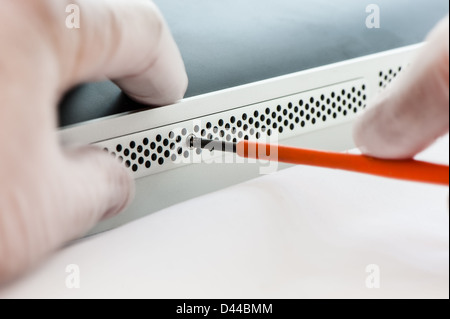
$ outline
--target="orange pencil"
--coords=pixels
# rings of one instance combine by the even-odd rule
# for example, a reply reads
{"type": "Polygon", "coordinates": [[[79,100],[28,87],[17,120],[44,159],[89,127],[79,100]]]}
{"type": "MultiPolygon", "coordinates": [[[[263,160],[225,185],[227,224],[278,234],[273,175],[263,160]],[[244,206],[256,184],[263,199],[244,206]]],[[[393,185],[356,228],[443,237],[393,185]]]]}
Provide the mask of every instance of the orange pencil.
{"type": "Polygon", "coordinates": [[[390,178],[449,186],[449,166],[414,160],[387,160],[374,158],[362,155],[328,152],[302,149],[292,147],[259,143],[247,141],[243,141],[238,143],[232,143],[202,139],[191,136],[188,142],[190,147],[231,152],[235,153],[242,157],[266,160],[301,165],[315,166],[343,170],[368,174],[390,178]]]}

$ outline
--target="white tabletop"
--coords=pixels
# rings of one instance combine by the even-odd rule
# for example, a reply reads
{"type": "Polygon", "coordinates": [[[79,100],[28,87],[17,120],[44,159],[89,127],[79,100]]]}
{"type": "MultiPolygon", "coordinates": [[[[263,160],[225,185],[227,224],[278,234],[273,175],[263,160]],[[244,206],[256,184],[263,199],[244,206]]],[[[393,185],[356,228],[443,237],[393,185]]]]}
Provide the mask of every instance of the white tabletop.
{"type": "MultiPolygon", "coordinates": [[[[409,297],[449,298],[449,226],[448,187],[443,187],[392,180],[352,173],[307,167],[295,167],[180,204],[151,215],[112,231],[82,240],[58,252],[30,273],[11,285],[0,290],[0,298],[256,298],[347,297],[370,298],[409,297]],[[79,288],[73,287],[77,282],[77,267],[79,271],[79,288]],[[379,281],[380,288],[372,288],[379,281]]],[[[449,155],[449,141],[447,136],[423,154],[420,158],[448,163],[449,155]]]]}

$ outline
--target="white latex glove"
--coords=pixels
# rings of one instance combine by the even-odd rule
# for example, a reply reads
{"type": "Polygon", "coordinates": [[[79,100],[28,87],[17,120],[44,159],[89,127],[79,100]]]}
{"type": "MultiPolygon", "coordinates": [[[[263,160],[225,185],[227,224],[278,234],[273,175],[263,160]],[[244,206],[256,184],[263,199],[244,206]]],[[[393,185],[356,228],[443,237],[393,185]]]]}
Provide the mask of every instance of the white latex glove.
{"type": "Polygon", "coordinates": [[[133,182],[125,169],[104,153],[94,148],[64,150],[59,145],[56,131],[57,103],[62,93],[78,83],[109,78],[114,79],[125,92],[136,100],[153,105],[166,105],[183,97],[187,86],[187,77],[181,56],[160,13],[151,1],[135,0],[79,0],[75,1],[47,0],[0,0],[0,44],[0,150],[1,154],[0,177],[0,283],[13,278],[68,241],[80,236],[100,220],[118,214],[130,201],[133,194],[133,182]],[[66,27],[66,6],[72,2],[80,7],[81,17],[81,29],[70,29],[66,27]]]}
{"type": "Polygon", "coordinates": [[[365,154],[377,157],[395,159],[411,158],[434,142],[439,137],[448,132],[449,128],[449,20],[447,16],[427,37],[427,43],[413,63],[392,86],[377,98],[372,108],[368,110],[356,124],[354,132],[354,137],[356,144],[365,154]]]}

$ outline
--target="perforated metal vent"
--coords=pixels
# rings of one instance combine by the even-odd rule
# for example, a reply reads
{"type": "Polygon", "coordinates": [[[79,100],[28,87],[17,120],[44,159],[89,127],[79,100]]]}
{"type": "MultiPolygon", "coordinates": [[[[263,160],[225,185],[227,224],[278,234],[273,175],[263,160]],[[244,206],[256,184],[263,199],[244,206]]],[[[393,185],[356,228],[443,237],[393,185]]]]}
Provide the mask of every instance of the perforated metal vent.
{"type": "Polygon", "coordinates": [[[393,80],[397,78],[400,73],[404,70],[404,69],[403,65],[398,67],[394,68],[387,69],[389,70],[384,70],[379,72],[379,86],[380,90],[385,89],[393,80]]]}
{"type": "Polygon", "coordinates": [[[201,156],[201,150],[190,150],[186,144],[187,135],[191,134],[217,140],[238,141],[243,139],[273,142],[318,129],[334,125],[349,120],[366,107],[367,93],[367,88],[364,80],[358,79],[284,97],[242,107],[221,113],[208,115],[197,119],[158,128],[98,143],[96,143],[130,169],[136,178],[157,173],[193,162],[195,158],[201,156]]]}

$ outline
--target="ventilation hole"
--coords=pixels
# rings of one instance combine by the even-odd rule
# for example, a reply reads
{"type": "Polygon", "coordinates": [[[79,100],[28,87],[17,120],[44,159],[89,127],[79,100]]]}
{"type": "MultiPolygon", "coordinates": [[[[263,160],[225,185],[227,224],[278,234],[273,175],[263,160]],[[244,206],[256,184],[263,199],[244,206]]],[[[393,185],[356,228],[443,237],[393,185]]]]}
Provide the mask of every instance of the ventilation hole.
{"type": "Polygon", "coordinates": [[[150,151],[149,150],[145,150],[144,152],[144,156],[147,157],[151,156],[150,155],[150,151]]]}
{"type": "Polygon", "coordinates": [[[162,141],[162,136],[161,135],[157,135],[156,138],[156,140],[158,143],[162,141]]]}
{"type": "Polygon", "coordinates": [[[184,157],[187,158],[189,158],[189,154],[190,156],[189,151],[185,151],[184,153],[184,157]]]}
{"type": "Polygon", "coordinates": [[[183,151],[184,150],[180,147],[180,149],[179,147],[177,151],[178,155],[182,155],[183,151]]]}
{"type": "Polygon", "coordinates": [[[188,132],[186,128],[183,128],[182,131],[182,135],[185,136],[186,136],[188,132]]]}
{"type": "Polygon", "coordinates": [[[158,164],[162,166],[164,163],[165,162],[164,158],[161,157],[160,159],[159,157],[158,164]]]}
{"type": "Polygon", "coordinates": [[[141,157],[138,159],[138,162],[141,166],[144,162],[145,161],[143,157],[141,157]]]}
{"type": "Polygon", "coordinates": [[[128,159],[125,163],[125,165],[128,169],[131,165],[131,163],[128,159]]]}
{"type": "Polygon", "coordinates": [[[151,166],[151,163],[152,162],[148,161],[145,163],[145,166],[148,170],[151,166]]]}
{"type": "Polygon", "coordinates": [[[246,113],[245,112],[242,116],[242,120],[246,121],[248,117],[246,113]]]}
{"type": "Polygon", "coordinates": [[[151,157],[152,161],[157,161],[158,158],[156,154],[152,154],[152,159],[151,157]]]}
{"type": "Polygon", "coordinates": [[[160,146],[157,148],[157,151],[160,155],[163,151],[163,148],[164,147],[160,146]]]}
{"type": "Polygon", "coordinates": [[[224,122],[221,118],[218,122],[218,124],[221,128],[224,124],[224,122]]]}
{"type": "Polygon", "coordinates": [[[204,137],[205,137],[207,133],[205,129],[204,128],[201,132],[201,136],[204,137]]]}
{"type": "Polygon", "coordinates": [[[169,156],[171,155],[169,150],[167,150],[164,152],[164,156],[167,158],[171,157],[169,156]]]}
{"type": "Polygon", "coordinates": [[[306,124],[305,121],[302,121],[301,123],[301,127],[305,127],[306,124]]]}
{"type": "Polygon", "coordinates": [[[176,144],[175,143],[171,143],[170,148],[171,150],[175,150],[176,148],[176,144]]]}
{"type": "Polygon", "coordinates": [[[129,149],[125,149],[124,152],[123,152],[126,157],[128,157],[130,154],[130,150],[129,149]]]}
{"type": "Polygon", "coordinates": [[[265,112],[267,116],[268,115],[270,114],[270,108],[266,108],[265,112]]]}
{"type": "Polygon", "coordinates": [[[249,122],[250,125],[253,125],[254,123],[254,119],[253,118],[249,118],[248,122],[249,122]]]}
{"type": "Polygon", "coordinates": [[[136,153],[132,153],[131,156],[131,158],[132,160],[136,160],[137,156],[137,154],[136,153]]]}
{"type": "Polygon", "coordinates": [[[119,162],[119,163],[123,163],[123,159],[124,160],[122,156],[121,156],[118,158],[119,162]]]}
{"type": "Polygon", "coordinates": [[[137,172],[138,170],[138,165],[134,164],[132,168],[133,172],[137,172]]]}
{"type": "Polygon", "coordinates": [[[259,112],[257,111],[254,112],[254,116],[256,119],[259,115],[259,112]]]}
{"type": "Polygon", "coordinates": [[[181,136],[177,136],[176,141],[178,143],[180,143],[182,141],[182,137],[181,136]]]}
{"type": "MultiPolygon", "coordinates": [[[[197,133],[200,131],[200,128],[197,124],[194,128],[194,132],[197,133]]],[[[169,137],[172,138],[174,137],[170,137],[170,135],[169,134],[169,137]]]]}
{"type": "Polygon", "coordinates": [[[156,149],[156,143],[152,142],[150,146],[150,147],[152,150],[156,149]]]}
{"type": "Polygon", "coordinates": [[[131,144],[129,145],[131,149],[134,149],[136,147],[136,143],[133,141],[129,143],[131,144]]]}
{"type": "Polygon", "coordinates": [[[137,152],[140,153],[144,152],[143,151],[143,146],[139,145],[137,148],[137,152]]]}
{"type": "Polygon", "coordinates": [[[206,125],[207,130],[208,129],[211,129],[212,127],[212,125],[209,121],[206,125]]]}
{"type": "Polygon", "coordinates": [[[228,122],[225,126],[225,128],[227,131],[231,129],[231,126],[228,122]]]}
{"type": "Polygon", "coordinates": [[[120,153],[121,152],[123,148],[122,149],[122,145],[119,144],[118,146],[117,144],[116,151],[120,153]]]}

